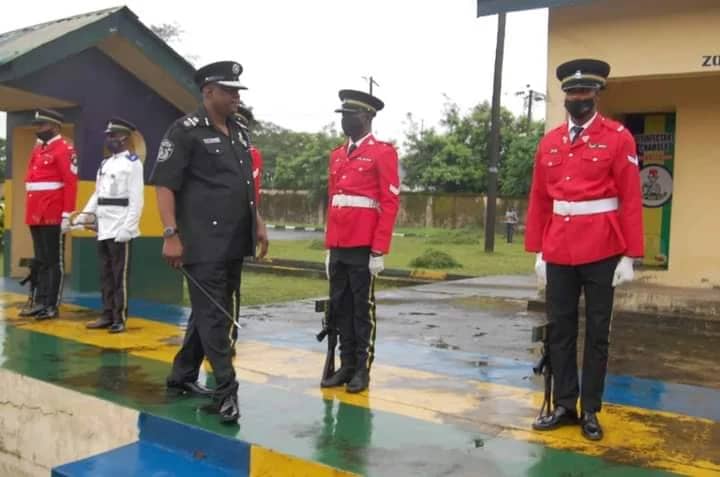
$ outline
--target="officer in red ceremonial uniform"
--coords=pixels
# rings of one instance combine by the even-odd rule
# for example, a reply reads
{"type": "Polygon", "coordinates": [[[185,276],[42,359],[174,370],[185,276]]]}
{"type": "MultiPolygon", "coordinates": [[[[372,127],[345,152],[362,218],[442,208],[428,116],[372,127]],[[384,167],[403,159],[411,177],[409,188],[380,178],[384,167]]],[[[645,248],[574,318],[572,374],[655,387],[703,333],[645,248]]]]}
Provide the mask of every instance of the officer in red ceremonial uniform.
{"type": "Polygon", "coordinates": [[[330,301],[331,311],[338,321],[340,336],[341,368],[332,376],[321,383],[322,387],[332,387],[347,384],[347,392],[358,393],[368,388],[369,373],[374,357],[376,326],[374,295],[374,279],[384,268],[383,255],[388,253],[399,204],[398,157],[394,145],[376,140],[371,133],[372,118],[384,107],[384,103],[375,97],[360,91],[340,90],[339,95],[343,106],[335,112],[342,112],[342,128],[349,141],[331,152],[329,165],[328,184],[329,200],[325,246],[328,250],[326,266],[330,283],[330,301]]]}
{"type": "Polygon", "coordinates": [[[26,223],[30,228],[36,262],[38,266],[38,281],[35,306],[22,312],[22,316],[34,316],[38,321],[57,317],[62,288],[64,247],[63,236],[70,228],[69,216],[75,207],[77,187],[77,157],[74,149],[60,134],[63,117],[59,112],[42,109],[36,111],[33,123],[36,127],[37,143],[33,148],[25,179],[26,191],[26,223]]]}
{"type": "Polygon", "coordinates": [[[568,121],[550,132],[540,141],[535,160],[525,240],[526,251],[537,252],[536,271],[541,281],[546,282],[547,315],[551,323],[549,337],[550,359],[554,382],[554,411],[549,415],[539,417],[532,426],[537,430],[551,430],[564,425],[580,423],[583,435],[590,440],[602,440],[603,432],[596,414],[600,411],[608,358],[609,337],[615,286],[633,280],[633,259],[643,257],[642,201],[636,146],[632,134],[620,124],[597,113],[598,92],[605,87],[610,68],[607,63],[596,60],[574,60],[557,67],[557,75],[566,94],[565,107],[570,116],[568,121]],[[587,320],[581,391],[579,387],[577,363],[578,304],[581,290],[585,295],[587,320]],[[577,414],[577,401],[581,397],[581,415],[577,414]]]}

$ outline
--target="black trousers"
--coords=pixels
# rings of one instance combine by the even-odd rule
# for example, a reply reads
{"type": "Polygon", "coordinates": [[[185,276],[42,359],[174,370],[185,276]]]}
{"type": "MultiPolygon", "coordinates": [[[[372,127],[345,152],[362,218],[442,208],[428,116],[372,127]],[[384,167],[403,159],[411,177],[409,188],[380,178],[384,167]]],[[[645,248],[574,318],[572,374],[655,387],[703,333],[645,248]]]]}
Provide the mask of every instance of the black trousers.
{"type": "MultiPolygon", "coordinates": [[[[239,319],[240,313],[241,291],[241,275],[237,282],[237,286],[234,290],[230,288],[235,283],[228,283],[228,292],[231,297],[232,308],[227,310],[232,314],[236,321],[239,319]]],[[[231,323],[230,339],[231,341],[231,347],[235,347],[238,337],[238,327],[231,323]]],[[[242,267],[243,262],[241,259],[240,266],[242,267]]]]}
{"type": "MultiPolygon", "coordinates": [[[[230,335],[231,323],[227,316],[214,305],[192,282],[188,281],[188,286],[192,309],[182,347],[175,356],[171,374],[168,379],[169,383],[183,383],[197,381],[203,359],[206,355],[212,367],[216,383],[215,398],[220,401],[237,392],[238,384],[232,362],[230,335]]],[[[219,303],[229,312],[232,308],[232,291],[237,290],[241,278],[242,260],[225,262],[199,263],[185,265],[186,271],[219,303]]]]}
{"type": "Polygon", "coordinates": [[[339,260],[330,262],[330,299],[331,313],[336,317],[340,334],[340,352],[342,365],[357,368],[365,367],[369,370],[374,360],[376,332],[376,318],[374,296],[374,279],[369,270],[367,262],[363,265],[353,264],[339,260]]]}
{"type": "Polygon", "coordinates": [[[119,243],[111,239],[106,240],[98,241],[98,252],[101,271],[101,286],[103,302],[103,314],[105,319],[117,323],[123,322],[127,320],[129,279],[131,256],[131,241],[119,243]]]}
{"type": "Polygon", "coordinates": [[[581,390],[581,411],[600,412],[608,361],[609,335],[612,317],[614,290],[612,285],[613,274],[620,257],[613,257],[598,262],[577,266],[564,266],[547,263],[547,287],[546,294],[548,319],[553,323],[549,339],[551,363],[554,381],[554,403],[571,410],[576,410],[579,393],[579,385],[577,360],[578,308],[580,293],[584,292],[586,307],[586,327],[581,390]]]}
{"type": "Polygon", "coordinates": [[[37,277],[36,304],[48,306],[59,306],[64,276],[64,242],[59,225],[43,225],[41,226],[30,226],[33,243],[34,255],[37,262],[37,277]]]}

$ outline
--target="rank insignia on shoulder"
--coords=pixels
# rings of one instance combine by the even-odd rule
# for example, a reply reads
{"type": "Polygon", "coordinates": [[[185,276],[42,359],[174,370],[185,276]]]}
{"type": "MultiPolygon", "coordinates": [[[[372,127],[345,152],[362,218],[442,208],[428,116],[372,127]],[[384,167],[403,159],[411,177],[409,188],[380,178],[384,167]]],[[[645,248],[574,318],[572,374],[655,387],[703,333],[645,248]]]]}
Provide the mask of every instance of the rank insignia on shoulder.
{"type": "Polygon", "coordinates": [[[628,155],[627,157],[629,162],[630,162],[635,165],[639,165],[639,161],[637,156],[628,155]]]}
{"type": "Polygon", "coordinates": [[[183,122],[183,126],[187,128],[191,128],[197,126],[199,122],[199,118],[195,116],[187,116],[183,122]]]}
{"type": "Polygon", "coordinates": [[[619,132],[620,132],[624,131],[625,127],[626,126],[620,125],[617,130],[619,132]]]}

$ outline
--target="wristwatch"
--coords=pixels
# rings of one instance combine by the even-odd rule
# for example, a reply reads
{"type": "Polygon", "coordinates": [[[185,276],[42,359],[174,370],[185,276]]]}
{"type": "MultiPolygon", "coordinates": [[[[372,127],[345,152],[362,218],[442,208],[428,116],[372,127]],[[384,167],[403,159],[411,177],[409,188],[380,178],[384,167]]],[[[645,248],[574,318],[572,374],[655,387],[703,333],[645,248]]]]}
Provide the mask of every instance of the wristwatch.
{"type": "Polygon", "coordinates": [[[163,238],[169,238],[177,234],[178,230],[174,227],[166,227],[163,232],[163,238]]]}

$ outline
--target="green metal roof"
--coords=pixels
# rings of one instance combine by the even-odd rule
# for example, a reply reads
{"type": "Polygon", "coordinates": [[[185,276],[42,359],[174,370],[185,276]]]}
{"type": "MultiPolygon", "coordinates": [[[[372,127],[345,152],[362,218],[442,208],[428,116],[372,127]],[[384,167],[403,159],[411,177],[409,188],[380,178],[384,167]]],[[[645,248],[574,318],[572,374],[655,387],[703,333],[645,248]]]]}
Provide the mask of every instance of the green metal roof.
{"type": "Polygon", "coordinates": [[[51,42],[69,33],[106,18],[124,7],[116,7],[79,15],[36,25],[0,34],[0,65],[8,63],[26,53],[51,42]]]}
{"type": "Polygon", "coordinates": [[[34,72],[89,48],[97,47],[112,57],[112,52],[103,49],[112,38],[122,38],[133,47],[132,59],[127,57],[118,60],[126,69],[139,73],[134,67],[142,63],[141,56],[168,73],[165,79],[145,76],[142,80],[158,91],[163,89],[168,95],[166,84],[167,80],[179,84],[185,93],[172,95],[171,102],[184,111],[195,107],[200,95],[192,79],[196,68],[140,21],[135,13],[124,6],[111,8],[77,15],[0,34],[0,84],[11,84],[34,72]]]}
{"type": "Polygon", "coordinates": [[[498,13],[533,9],[544,8],[548,8],[588,3],[594,0],[477,0],[477,16],[493,15],[498,13]]]}

